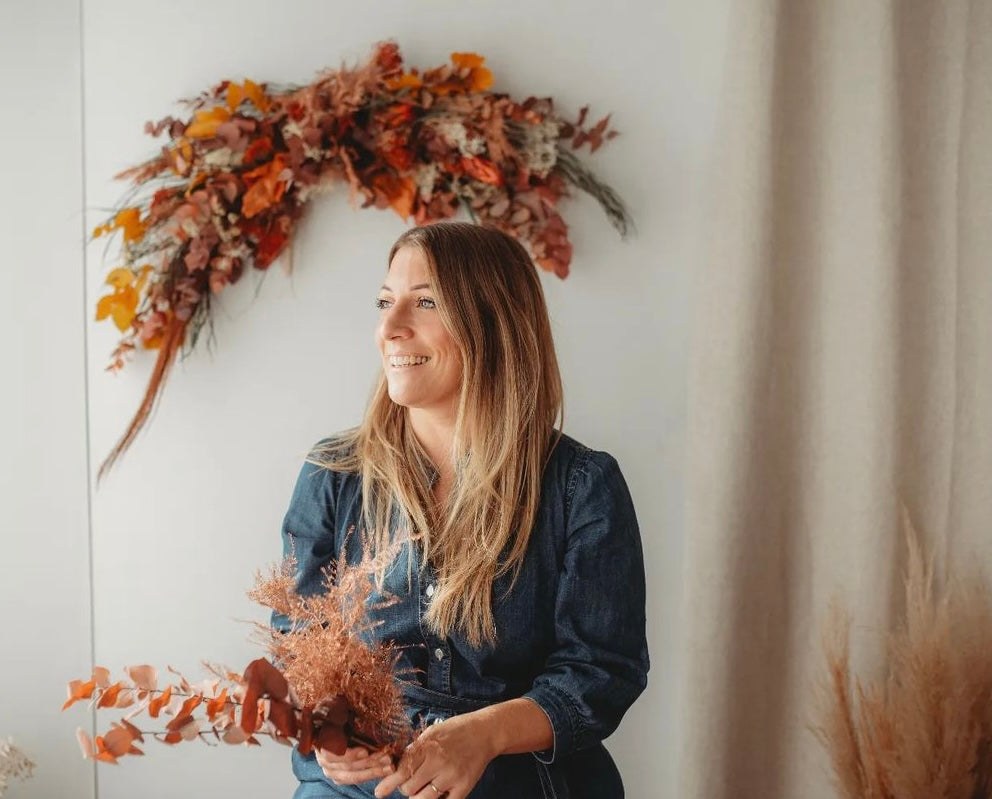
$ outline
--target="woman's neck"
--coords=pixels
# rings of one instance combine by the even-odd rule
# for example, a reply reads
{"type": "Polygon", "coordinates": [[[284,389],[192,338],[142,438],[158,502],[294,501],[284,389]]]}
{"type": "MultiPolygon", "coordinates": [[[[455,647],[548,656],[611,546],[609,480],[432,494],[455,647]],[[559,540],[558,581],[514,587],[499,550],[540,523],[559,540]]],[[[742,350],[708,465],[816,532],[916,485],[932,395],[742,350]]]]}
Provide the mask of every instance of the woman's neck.
{"type": "Polygon", "coordinates": [[[454,482],[454,465],[452,459],[454,436],[454,414],[440,414],[412,407],[408,412],[408,418],[412,431],[432,462],[438,470],[438,478],[434,486],[435,498],[443,505],[454,482]]]}

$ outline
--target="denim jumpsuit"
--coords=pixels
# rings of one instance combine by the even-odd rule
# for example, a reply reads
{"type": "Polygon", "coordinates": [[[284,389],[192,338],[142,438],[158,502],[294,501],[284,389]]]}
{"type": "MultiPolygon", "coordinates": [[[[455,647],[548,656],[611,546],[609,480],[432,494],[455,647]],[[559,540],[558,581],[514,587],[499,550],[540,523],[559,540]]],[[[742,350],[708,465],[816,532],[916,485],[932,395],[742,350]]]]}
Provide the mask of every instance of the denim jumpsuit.
{"type": "MultiPolygon", "coordinates": [[[[474,648],[456,632],[443,639],[430,630],[423,618],[437,579],[430,566],[421,567],[416,546],[406,546],[388,573],[382,590],[400,601],[371,613],[376,637],[401,647],[397,672],[405,676],[400,685],[409,714],[416,727],[512,698],[528,697],[548,715],[555,736],[551,749],[528,754],[499,756],[490,763],[469,799],[617,799],[624,795],[620,775],[601,741],[613,732],[627,709],[644,689],[649,663],[645,634],[645,582],[639,530],[627,485],[613,456],[594,451],[562,435],[545,466],[540,504],[522,568],[511,591],[509,575],[496,581],[492,590],[497,643],[474,648]]],[[[360,476],[303,463],[283,524],[284,555],[292,549],[298,562],[297,589],[303,595],[320,591],[321,570],[342,551],[350,563],[360,558],[360,536],[347,534],[349,528],[359,529],[361,512],[360,476]]],[[[312,754],[303,757],[294,747],[291,766],[300,783],[293,799],[369,799],[378,781],[342,787],[327,779],[312,754]]],[[[287,629],[286,617],[273,613],[273,626],[287,629]]],[[[370,605],[383,597],[373,594],[370,605]]]]}

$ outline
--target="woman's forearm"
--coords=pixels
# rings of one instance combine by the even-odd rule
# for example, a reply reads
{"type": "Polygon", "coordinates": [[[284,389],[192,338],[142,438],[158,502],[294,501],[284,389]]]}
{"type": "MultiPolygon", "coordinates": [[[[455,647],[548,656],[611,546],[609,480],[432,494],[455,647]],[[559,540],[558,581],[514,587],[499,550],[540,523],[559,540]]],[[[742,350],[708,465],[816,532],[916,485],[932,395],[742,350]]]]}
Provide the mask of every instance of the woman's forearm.
{"type": "Polygon", "coordinates": [[[526,698],[517,698],[495,704],[474,712],[489,742],[493,756],[522,753],[550,749],[554,742],[554,734],[548,716],[536,703],[526,698]]]}

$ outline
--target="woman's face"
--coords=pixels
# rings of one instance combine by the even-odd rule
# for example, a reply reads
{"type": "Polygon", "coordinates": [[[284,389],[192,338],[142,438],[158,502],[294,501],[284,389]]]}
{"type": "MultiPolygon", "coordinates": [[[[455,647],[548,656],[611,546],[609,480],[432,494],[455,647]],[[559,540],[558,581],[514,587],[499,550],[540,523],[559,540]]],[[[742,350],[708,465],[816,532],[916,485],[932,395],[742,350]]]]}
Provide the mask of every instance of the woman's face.
{"type": "Polygon", "coordinates": [[[419,248],[407,245],[396,252],[390,264],[386,280],[378,295],[377,304],[380,310],[380,318],[376,333],[376,341],[380,351],[390,398],[399,405],[453,418],[456,410],[462,375],[461,358],[454,340],[442,323],[429,280],[426,258],[419,248]]]}

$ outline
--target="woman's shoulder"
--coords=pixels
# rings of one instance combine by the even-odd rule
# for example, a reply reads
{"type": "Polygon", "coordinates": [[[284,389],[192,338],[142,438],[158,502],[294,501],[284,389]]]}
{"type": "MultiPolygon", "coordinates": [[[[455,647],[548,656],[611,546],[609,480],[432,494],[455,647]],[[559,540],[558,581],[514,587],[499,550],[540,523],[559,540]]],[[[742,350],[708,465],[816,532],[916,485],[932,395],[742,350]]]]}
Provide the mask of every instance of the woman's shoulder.
{"type": "Polygon", "coordinates": [[[355,458],[357,435],[357,427],[321,437],[310,449],[306,457],[307,462],[335,471],[350,470],[346,468],[355,458]]]}
{"type": "Polygon", "coordinates": [[[616,459],[608,452],[591,447],[560,431],[555,429],[552,439],[552,447],[548,462],[557,462],[567,465],[570,471],[592,467],[601,469],[616,466],[616,459]]]}
{"type": "Polygon", "coordinates": [[[608,452],[591,447],[557,430],[554,433],[552,448],[545,474],[557,481],[564,491],[567,503],[570,499],[578,483],[591,477],[596,481],[608,478],[620,477],[620,469],[616,459],[608,452]]]}

